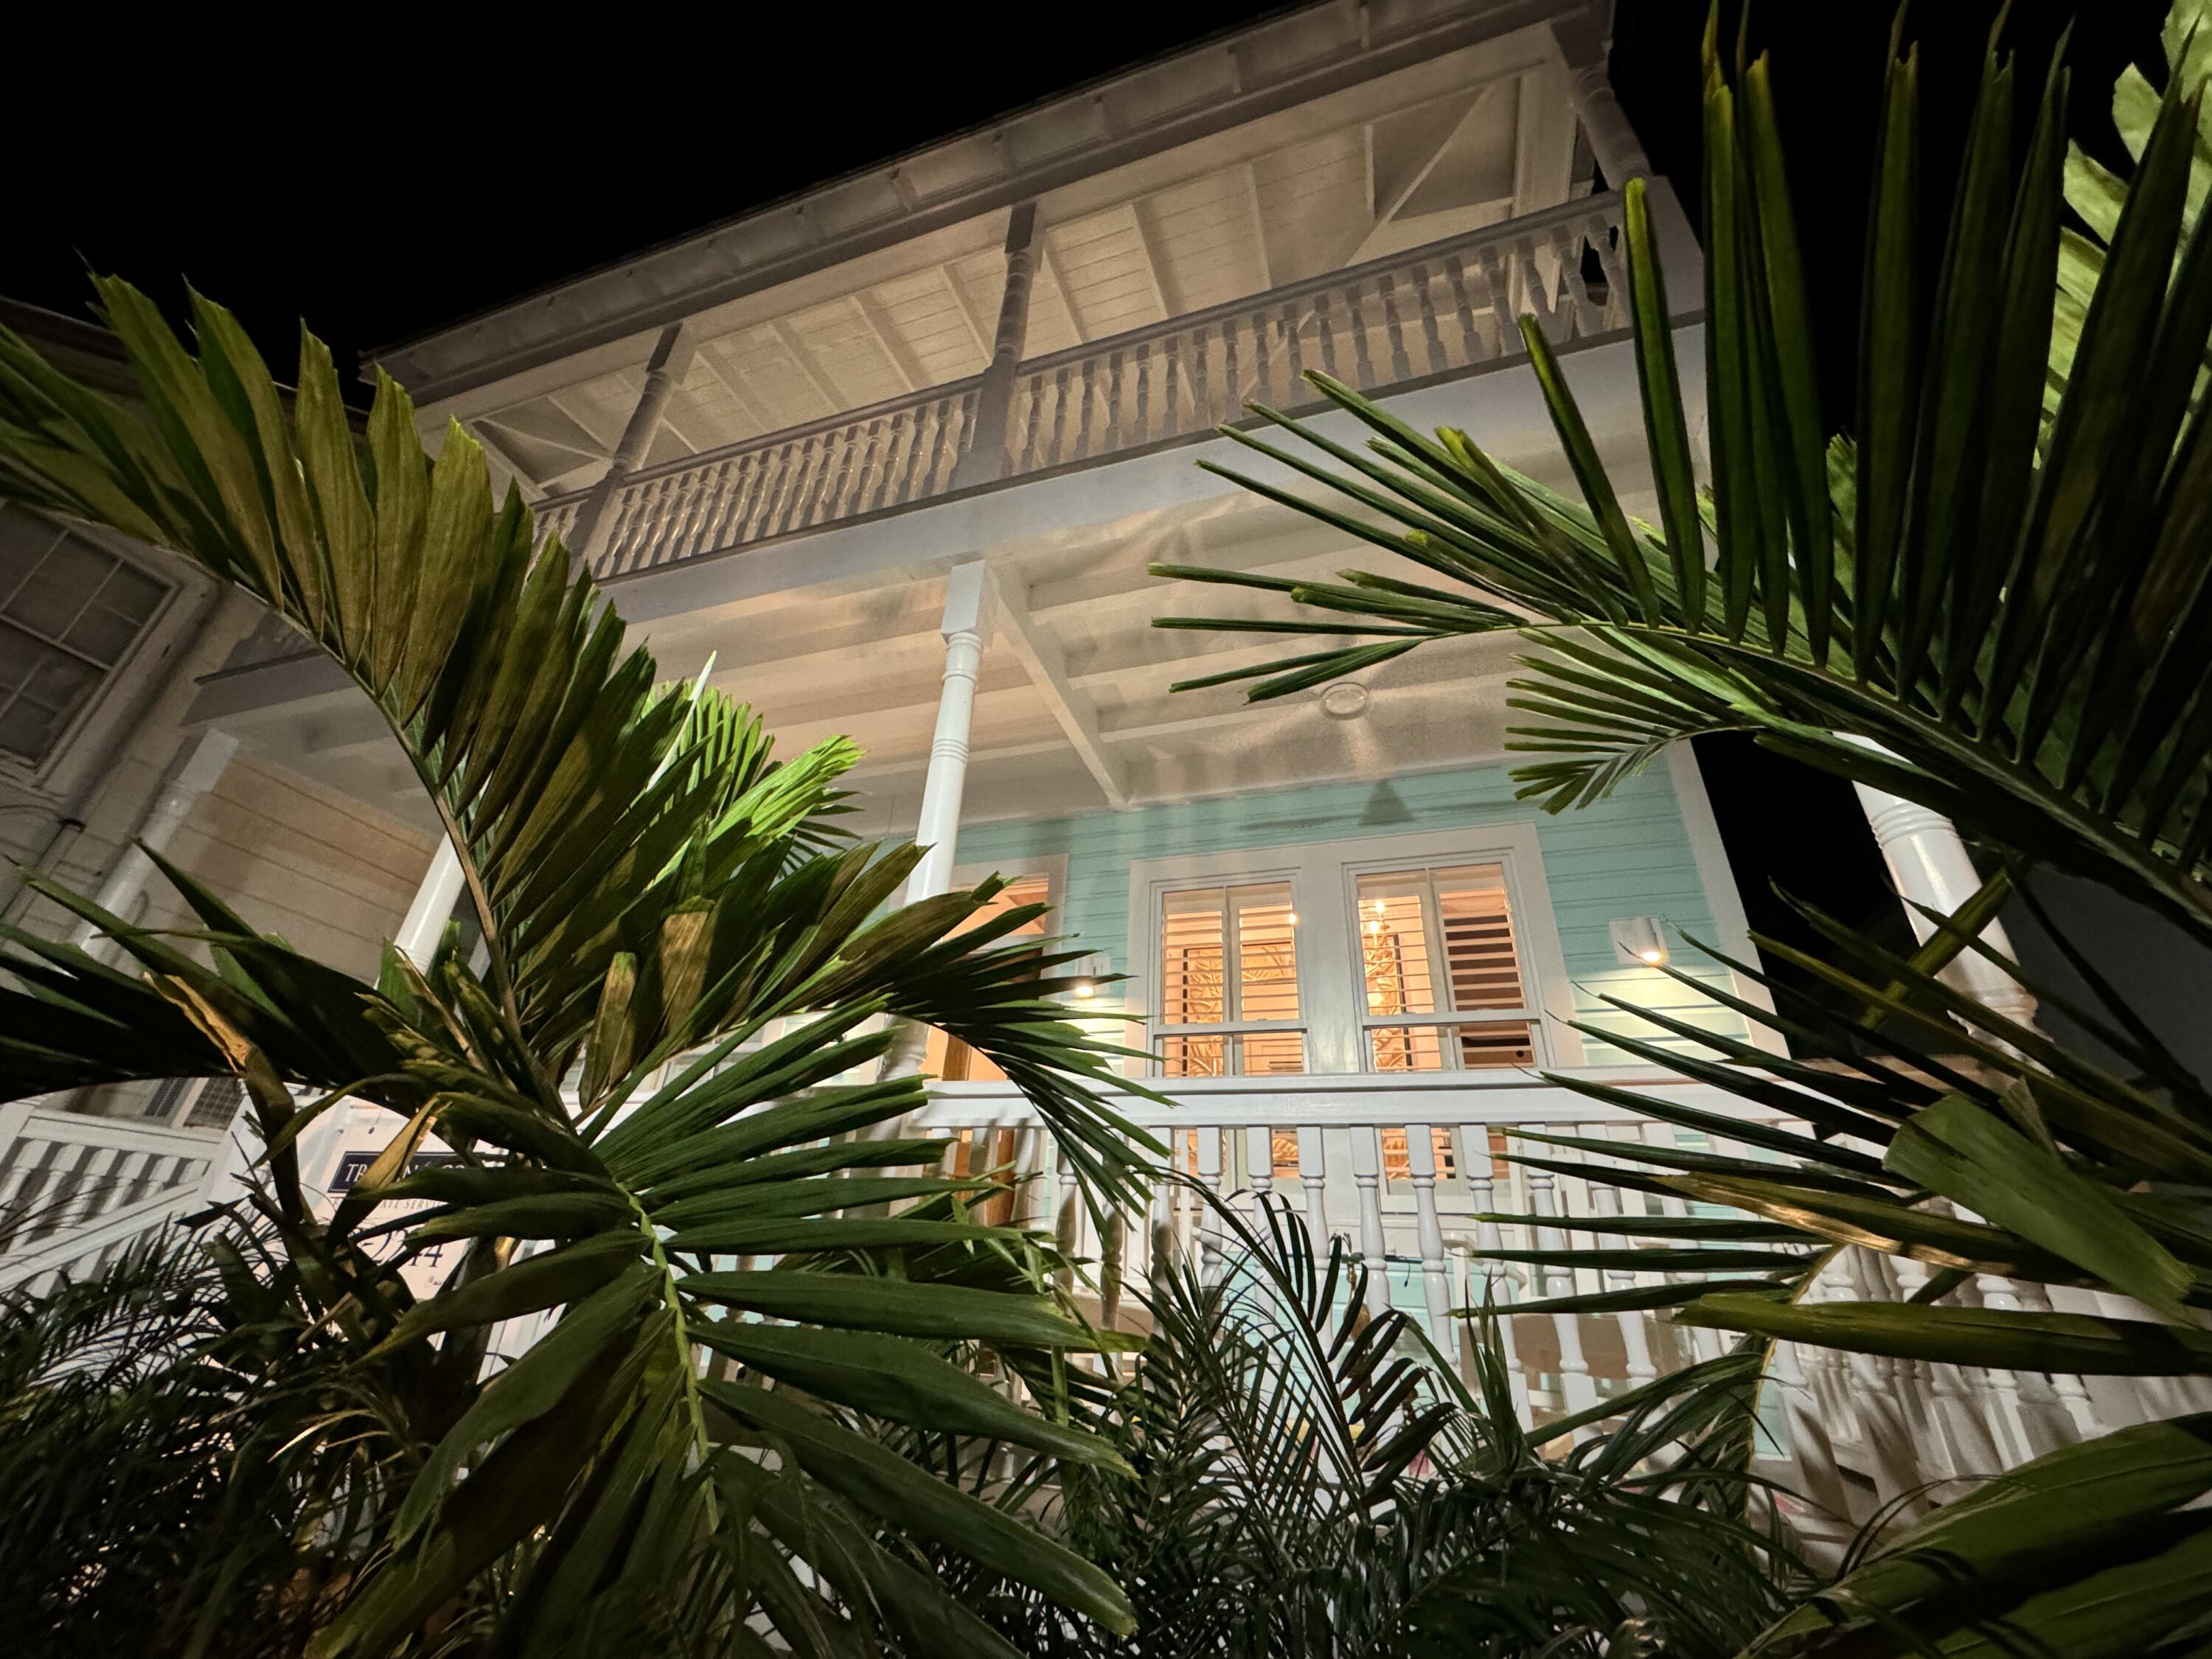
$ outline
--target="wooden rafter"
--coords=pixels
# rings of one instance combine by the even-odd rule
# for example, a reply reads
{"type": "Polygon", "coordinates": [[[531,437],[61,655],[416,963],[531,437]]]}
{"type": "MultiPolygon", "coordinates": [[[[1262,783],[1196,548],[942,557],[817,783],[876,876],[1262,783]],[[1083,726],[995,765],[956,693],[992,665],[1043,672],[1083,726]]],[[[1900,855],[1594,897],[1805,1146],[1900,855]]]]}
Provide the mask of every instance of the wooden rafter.
{"type": "Polygon", "coordinates": [[[845,399],[833,389],[799,336],[783,319],[777,319],[766,325],[789,356],[803,376],[832,413],[846,407],[845,399]]]}
{"type": "Polygon", "coordinates": [[[1089,337],[1074,307],[1073,298],[1051,256],[1048,242],[1040,234],[1037,243],[1038,271],[1050,284],[1067,319],[1075,343],[1086,343],[1089,337]]]}
{"type": "Polygon", "coordinates": [[[925,379],[918,363],[915,362],[902,343],[896,340],[866,295],[857,291],[848,297],[856,316],[879,347],[900,379],[904,391],[911,392],[920,388],[925,379]]]}
{"type": "Polygon", "coordinates": [[[1130,798],[1126,764],[1101,732],[1093,704],[1071,682],[1060,641],[1038,629],[1028,609],[1025,592],[1018,580],[1002,580],[999,586],[1000,635],[1018,659],[1080,759],[1099,785],[1109,805],[1117,811],[1127,808],[1130,798]]]}
{"type": "Polygon", "coordinates": [[[937,270],[975,348],[978,360],[978,372],[990,362],[993,354],[991,338],[983,331],[981,321],[975,313],[955,270],[950,262],[939,264],[937,270]]]}
{"type": "Polygon", "coordinates": [[[773,419],[744,382],[742,368],[726,365],[720,361],[719,343],[702,348],[696,359],[718,383],[728,392],[756,428],[755,436],[776,429],[781,423],[773,419]]]}
{"type": "Polygon", "coordinates": [[[1139,204],[1133,200],[1124,204],[1140,256],[1144,273],[1163,320],[1179,313],[1170,305],[1165,293],[1162,270],[1144,222],[1139,204]]]}
{"type": "Polygon", "coordinates": [[[1251,227],[1261,269],[1262,289],[1271,289],[1276,285],[1273,272],[1273,261],[1270,254],[1255,165],[1248,160],[1242,167],[1251,227]]]}

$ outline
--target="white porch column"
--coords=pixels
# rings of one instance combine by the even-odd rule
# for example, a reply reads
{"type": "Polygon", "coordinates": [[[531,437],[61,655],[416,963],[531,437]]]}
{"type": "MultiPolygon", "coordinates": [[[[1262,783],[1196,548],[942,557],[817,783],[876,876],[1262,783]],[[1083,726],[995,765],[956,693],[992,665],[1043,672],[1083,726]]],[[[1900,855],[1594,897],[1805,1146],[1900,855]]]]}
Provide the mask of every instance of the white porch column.
{"type": "Polygon", "coordinates": [[[664,329],[649,359],[641,397],[616,447],[607,469],[579,512],[571,550],[579,563],[588,568],[604,554],[615,526],[615,505],[623,485],[644,460],[657,434],[669,401],[688,372],[696,347],[689,323],[678,323],[664,329]]]}
{"type": "Polygon", "coordinates": [[[991,630],[994,590],[988,565],[979,560],[956,565],[948,576],[940,632],[946,646],[942,688],[921,806],[915,840],[927,849],[908,878],[905,892],[907,903],[946,892],[952,872],[969,752],[973,708],[982,643],[991,630]]]}
{"type": "MultiPolygon", "coordinates": [[[[124,847],[94,898],[101,908],[129,921],[131,909],[156,869],[149,852],[163,852],[201,798],[215,785],[239,746],[237,738],[219,730],[208,730],[181,749],[133,835],[124,847]]],[[[70,934],[70,942],[81,948],[90,946],[99,930],[89,921],[78,923],[70,934]]]]}
{"type": "Polygon", "coordinates": [[[427,969],[456,905],[464,884],[462,865],[449,837],[441,835],[435,853],[394,939],[395,946],[418,969],[427,969]]]}
{"type": "Polygon", "coordinates": [[[1607,64],[1607,43],[1595,13],[1586,12],[1577,18],[1554,21],[1553,30],[1568,81],[1570,99],[1589,140],[1591,151],[1610,188],[1618,191],[1630,178],[1650,175],[1650,162],[1619,101],[1609,78],[1607,64]]]}
{"type": "MultiPolygon", "coordinates": [[[[1861,783],[1856,789],[1899,894],[1909,902],[1907,913],[1916,937],[1924,945],[1937,931],[1932,921],[1910,907],[1916,902],[1948,915],[1978,892],[1982,883],[1954,825],[1942,815],[1918,804],[1861,783]]],[[[2006,1017],[2024,1024],[2033,1024],[2038,1005],[2017,982],[1975,951],[1961,952],[1943,975],[1947,981],[2006,1017]]],[[[1978,935],[1984,944],[2008,959],[2017,958],[2002,923],[1993,919],[1978,935]]]]}

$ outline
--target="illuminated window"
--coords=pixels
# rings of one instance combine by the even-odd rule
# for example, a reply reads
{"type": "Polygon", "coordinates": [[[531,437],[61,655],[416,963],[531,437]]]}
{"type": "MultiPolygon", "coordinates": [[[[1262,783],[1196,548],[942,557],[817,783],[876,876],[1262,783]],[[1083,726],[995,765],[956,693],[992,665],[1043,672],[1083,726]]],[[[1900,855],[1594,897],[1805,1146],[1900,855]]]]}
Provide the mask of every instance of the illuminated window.
{"type": "MultiPolygon", "coordinates": [[[[948,1037],[943,1031],[933,1029],[927,1036],[923,1070],[928,1075],[945,1080],[1003,1080],[1006,1073],[993,1062],[965,1043],[948,1037]]],[[[965,922],[958,932],[968,932],[1012,909],[1048,902],[1048,878],[1037,875],[1012,878],[992,900],[965,922]]],[[[1049,916],[1034,916],[1000,938],[1006,947],[1044,936],[1049,916]]]]}
{"type": "Polygon", "coordinates": [[[1364,1004],[1360,1016],[1367,1063],[1376,1072],[1528,1067],[1539,1063],[1537,1018],[1520,958],[1504,866],[1490,863],[1364,875],[1356,883],[1356,929],[1364,1004]]]}
{"type": "Polygon", "coordinates": [[[1298,975],[1296,915],[1289,882],[1170,890],[1163,896],[1160,921],[1160,986],[1154,1036],[1166,1075],[1181,1077],[1296,1073],[1305,1070],[1305,1040],[1298,975]]]}

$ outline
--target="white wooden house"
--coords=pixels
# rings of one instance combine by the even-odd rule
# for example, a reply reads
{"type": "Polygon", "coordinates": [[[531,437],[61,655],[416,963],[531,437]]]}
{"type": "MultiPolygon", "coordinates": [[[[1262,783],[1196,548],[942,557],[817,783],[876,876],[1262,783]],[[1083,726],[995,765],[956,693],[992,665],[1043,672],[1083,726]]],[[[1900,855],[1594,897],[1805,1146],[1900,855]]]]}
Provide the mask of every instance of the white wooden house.
{"type": "MultiPolygon", "coordinates": [[[[1504,755],[1514,638],[1438,643],[1346,685],[1255,708],[1233,687],[1171,696],[1172,683],[1265,659],[1265,637],[1153,629],[1155,616],[1265,602],[1151,578],[1155,561],[1319,574],[1381,556],[1198,469],[1243,453],[1213,431],[1253,399],[1307,407],[1309,368],[1358,384],[1417,427],[1451,423],[1540,478],[1566,480],[1513,319],[1533,313],[1558,346],[1605,459],[1632,492],[1644,448],[1624,308],[1619,185],[1650,167],[1606,80],[1607,5],[1589,0],[1328,0],[1064,95],[379,354],[435,434],[457,418],[591,567],[672,676],[711,671],[791,746],[843,732],[863,746],[861,828],[928,842],[916,893],[996,870],[1049,903],[1113,983],[1085,1006],[1158,1053],[1143,1079],[1174,1103],[1131,1110],[1174,1136],[1186,1166],[1230,1188],[1273,1188],[1370,1259],[1379,1289],[1452,1341],[1446,1310],[1483,1296],[1481,1209],[1605,1214],[1643,1198],[1495,1163],[1510,1125],[1595,1124],[1604,1136],[1668,1135],[1538,1080],[1543,1068],[1706,1096],[1609,1048],[1607,994],[1723,1023],[1650,965],[1674,927],[1747,951],[1737,892],[1692,757],[1680,750],[1593,808],[1548,817],[1515,800],[1504,755]]],[[[82,666],[79,703],[15,719],[0,674],[0,765],[30,807],[10,843],[35,855],[63,813],[85,827],[47,862],[156,920],[167,902],[120,848],[135,830],[232,896],[249,918],[362,970],[386,934],[420,945],[455,903],[453,872],[379,715],[282,626],[183,629],[198,591],[172,568],[103,544],[93,554],[167,585],[112,659],[82,666]]],[[[100,1255],[186,1206],[221,1157],[228,1094],[174,1088],[0,1110],[0,1200],[88,1194],[73,1220],[9,1239],[0,1265],[16,1280],[100,1255]]],[[[1522,1385],[1536,1405],[1572,1410],[1676,1364],[1687,1349],[1642,1316],[1547,1323],[1520,1333],[1522,1385]]],[[[970,1056],[938,1048],[935,1120],[1008,1142],[1049,1170],[1024,1103],[970,1056]]],[[[1686,374],[1700,363],[1700,257],[1665,179],[1651,181],[1686,374]]],[[[67,656],[76,636],[21,599],[56,554],[12,526],[0,574],[2,629],[67,656]]],[[[306,1172],[325,1183],[382,1130],[362,1112],[306,1172]]],[[[1940,820],[1892,814],[1893,850],[1956,849],[1940,820]]],[[[1562,1288],[1489,1265],[1501,1296],[1562,1288]]]]}

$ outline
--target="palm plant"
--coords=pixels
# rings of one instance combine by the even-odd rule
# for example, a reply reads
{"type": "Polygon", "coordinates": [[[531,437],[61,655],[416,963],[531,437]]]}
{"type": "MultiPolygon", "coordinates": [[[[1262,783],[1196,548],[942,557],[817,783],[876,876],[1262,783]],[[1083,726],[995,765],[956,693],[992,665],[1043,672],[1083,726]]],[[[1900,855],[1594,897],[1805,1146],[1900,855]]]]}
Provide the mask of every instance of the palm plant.
{"type": "MultiPolygon", "coordinates": [[[[1318,1255],[1302,1221],[1272,1198],[1248,1214],[1201,1191],[1217,1267],[1162,1243],[1147,1293],[1152,1334],[1098,1420],[1136,1476],[1109,1480],[1082,1468],[1066,1469],[1042,1506],[1051,1524],[1132,1589],[1136,1629],[1119,1635],[1007,1583],[974,1579],[970,1599],[1022,1651],[1034,1655],[1486,1656],[1729,1655],[1787,1606],[1799,1569],[1777,1540],[1743,1522],[1753,1356],[1738,1356],[1669,1378],[1620,1407],[1626,1420],[1554,1461],[1518,1423],[1496,1346],[1480,1349],[1481,1392],[1470,1391],[1402,1313],[1370,1314],[1365,1273],[1340,1238],[1318,1255]]],[[[1035,1504],[1034,1489],[1018,1480],[1008,1490],[1035,1504]]],[[[1576,1425],[1547,1431],[1555,1443],[1576,1425]]]]}
{"type": "MultiPolygon", "coordinates": [[[[748,711],[703,685],[659,687],[653,659],[515,494],[495,507],[480,448],[456,425],[431,460],[404,392],[384,380],[357,452],[326,349],[303,331],[299,387],[289,404],[231,315],[195,296],[196,358],[136,289],[106,280],[100,298],[138,374],[143,410],[76,386],[14,337],[0,337],[0,481],[11,496],[170,549],[258,598],[333,658],[387,720],[459,858],[487,963],[479,975],[448,941],[426,966],[387,949],[378,984],[361,984],[254,929],[200,884],[164,864],[200,926],[180,938],[138,930],[40,877],[39,889],[95,925],[132,967],[11,931],[0,999],[0,1060],[7,1097],[131,1078],[240,1076],[264,1173],[249,1208],[271,1261],[233,1261],[232,1304],[283,1351],[227,1376],[235,1410],[284,1430],[265,1445],[308,1516],[298,1567],[319,1601],[319,1656],[438,1643],[489,1652],[589,1648],[672,1618],[701,1651],[758,1651],[765,1627],[794,1651],[965,1652],[981,1628],[921,1567],[918,1542],[969,1555],[1112,1628],[1129,1615],[1114,1584],[1060,1544],[883,1449],[861,1426],[879,1421],[957,1424],[1079,1463],[1115,1465],[1106,1443],[1016,1405],[932,1345],[1034,1356],[1094,1346],[1049,1298],[1049,1248],[1020,1229],[979,1225],[961,1202],[985,1183],[926,1173],[945,1148],[896,1128],[924,1100],[921,1079],[878,1068],[899,1019],[934,1024],[994,1060],[1035,1103],[1098,1204],[1128,1193],[1143,1139],[1103,1104],[1110,1050],[1060,1017],[1066,952],[1000,943],[1037,913],[1018,908],[962,932],[999,884],[896,907],[917,849],[848,844],[830,820],[853,748],[839,740],[780,763],[748,711]],[[347,1099],[392,1112],[392,1140],[332,1215],[313,1213],[296,1168],[302,1131],[347,1099]],[[416,1302],[398,1271],[412,1255],[451,1243],[465,1252],[438,1295],[416,1302]],[[489,1334],[504,1320],[558,1313],[538,1341],[486,1375],[489,1334]],[[459,1161],[408,1172],[433,1135],[459,1161]],[[429,1200],[404,1223],[378,1223],[379,1203],[429,1200]],[[379,1261],[369,1247],[398,1229],[400,1256],[379,1261]]],[[[232,1644],[301,1587],[258,1579],[233,1561],[208,1577],[191,1645],[232,1644]]]]}
{"type": "MultiPolygon", "coordinates": [[[[1583,500],[1574,502],[1501,465],[1456,430],[1426,436],[1324,377],[1319,389],[1376,435],[1364,450],[1261,409],[1321,456],[1230,431],[1327,494],[1244,477],[1249,487],[1413,562],[1423,580],[1349,570],[1336,582],[1293,582],[1171,566],[1158,574],[1279,590],[1320,617],[1233,624],[1356,639],[1252,670],[1254,697],[1281,696],[1455,634],[1517,629],[1537,648],[1514,687],[1522,793],[1555,811],[1594,800],[1672,742],[1724,730],[1942,811],[1982,842],[1997,867],[1987,887],[1907,959],[1814,915],[1834,960],[1757,943],[1868,1011],[1858,1022],[1741,962],[1727,965],[1773,993],[1774,1012],[1677,974],[1689,988],[1785,1036],[1791,1059],[1657,1014],[1629,1052],[1814,1126],[1811,1135],[1769,1129],[1565,1078],[1552,1080],[1766,1156],[1639,1148],[1593,1177],[1727,1207],[1728,1217],[1677,1223],[1661,1249],[1565,1255],[1567,1264],[1695,1269],[1685,1249],[1725,1247],[1741,1284],[1662,1284],[1628,1294],[1687,1323],[1966,1368],[2191,1379],[2212,1376],[2212,1094],[2078,956],[2095,1007],[2063,1007],[2115,1057],[2093,1061],[1955,989],[1941,970],[1966,951],[2028,982],[1977,936],[2032,866],[2054,865],[2146,902],[2212,940],[2212,580],[2202,551],[2212,489],[2212,416],[2198,391],[2212,320],[2212,236],[2202,215],[2202,7],[2176,7],[2165,92],[2124,83],[2119,112],[2139,162],[2124,190],[2075,163],[2072,191],[2097,240],[2064,231],[2063,63],[2029,100],[1993,41],[1937,257],[1917,246],[1918,69],[1910,49],[1889,63],[1875,161],[1855,433],[1824,431],[1791,199],[1765,60],[1727,68],[1709,32],[1705,109],[1709,488],[1700,489],[1643,185],[1626,185],[1625,245],[1656,527],[1629,517],[1541,330],[1522,331],[1583,500]],[[1921,1283],[1908,1302],[1807,1303],[1813,1279],[1847,1248],[1893,1255],[1921,1283]],[[1982,1303],[1984,1276],[2054,1287],[2079,1312],[1982,1303]]],[[[2111,1655],[2192,1650],[2212,1610],[2205,1419],[2187,1417],[2111,1434],[2032,1462],[1899,1538],[1752,1648],[1759,1654],[2038,1651],[2111,1655]]],[[[1573,1170],[1574,1139],[1536,1135],[1525,1160],[1573,1170]]]]}

